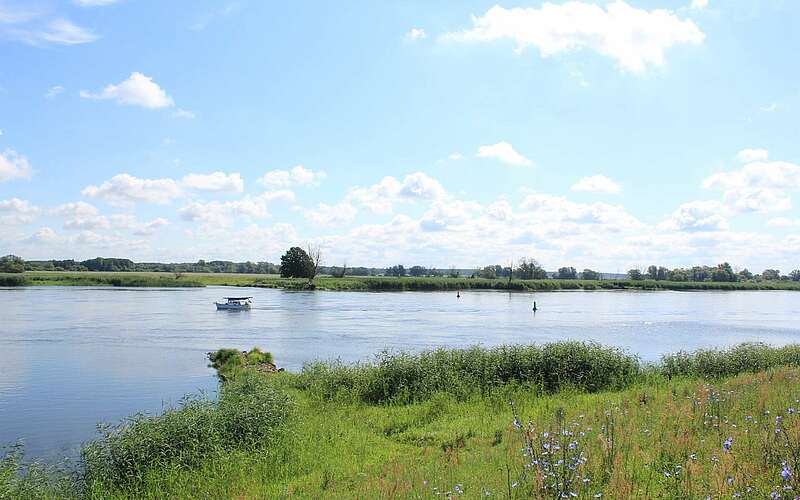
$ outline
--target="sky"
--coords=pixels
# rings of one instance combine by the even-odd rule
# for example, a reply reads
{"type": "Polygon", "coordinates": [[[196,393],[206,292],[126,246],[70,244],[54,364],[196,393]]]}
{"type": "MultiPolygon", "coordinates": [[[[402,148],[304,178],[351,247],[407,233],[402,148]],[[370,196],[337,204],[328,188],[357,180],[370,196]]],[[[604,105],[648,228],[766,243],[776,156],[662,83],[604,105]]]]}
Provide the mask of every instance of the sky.
{"type": "Polygon", "coordinates": [[[395,264],[469,268],[535,258],[547,269],[568,266],[614,272],[655,264],[671,267],[730,262],[736,269],[800,269],[800,212],[794,203],[800,189],[800,30],[800,2],[773,0],[464,1],[318,1],[0,0],[0,254],[13,253],[27,259],[116,257],[165,262],[224,259],[277,262],[288,246],[320,245],[325,265],[388,266],[395,264]]]}

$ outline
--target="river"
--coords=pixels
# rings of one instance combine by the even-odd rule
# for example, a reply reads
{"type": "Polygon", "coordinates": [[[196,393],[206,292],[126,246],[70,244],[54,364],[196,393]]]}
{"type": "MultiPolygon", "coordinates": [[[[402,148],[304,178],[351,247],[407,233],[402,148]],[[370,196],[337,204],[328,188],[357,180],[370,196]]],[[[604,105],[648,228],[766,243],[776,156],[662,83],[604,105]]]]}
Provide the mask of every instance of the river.
{"type": "Polygon", "coordinates": [[[440,346],[455,347],[556,341],[567,339],[590,340],[627,349],[647,361],[656,361],[662,353],[759,341],[775,345],[800,342],[800,293],[786,291],[690,292],[594,291],[518,293],[491,291],[465,291],[459,300],[454,292],[293,292],[271,289],[209,287],[196,289],[133,289],[88,287],[30,287],[0,290],[3,307],[0,319],[0,444],[23,442],[27,456],[47,460],[74,455],[81,443],[94,437],[97,422],[115,422],[138,411],[157,412],[165,405],[176,403],[186,393],[205,391],[212,395],[218,385],[212,369],[207,368],[206,352],[225,346],[246,349],[256,346],[273,352],[279,366],[298,371],[306,360],[336,358],[348,361],[366,360],[381,349],[416,350],[440,346]],[[255,296],[253,310],[246,312],[216,311],[213,302],[228,294],[255,296]],[[535,315],[531,310],[534,299],[539,309],[535,315]]]}

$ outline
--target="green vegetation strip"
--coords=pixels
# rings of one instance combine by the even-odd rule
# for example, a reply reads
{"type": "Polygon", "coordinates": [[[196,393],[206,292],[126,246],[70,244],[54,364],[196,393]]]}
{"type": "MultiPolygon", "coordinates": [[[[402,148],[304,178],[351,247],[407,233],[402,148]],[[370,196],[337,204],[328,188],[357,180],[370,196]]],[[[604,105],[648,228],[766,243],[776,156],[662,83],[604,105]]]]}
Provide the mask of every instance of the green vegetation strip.
{"type": "Polygon", "coordinates": [[[19,451],[12,448],[0,461],[0,498],[413,498],[443,496],[522,498],[787,498],[797,491],[800,454],[800,368],[800,346],[776,348],[750,343],[730,349],[674,354],[649,367],[617,349],[572,342],[537,346],[515,346],[379,356],[376,362],[348,367],[337,363],[307,365],[300,374],[262,372],[258,367],[272,362],[267,352],[223,350],[211,354],[212,363],[227,373],[217,401],[192,396],[158,416],[138,415],[102,431],[100,438],[84,447],[79,468],[71,473],[21,461],[19,451]]]}
{"type": "Polygon", "coordinates": [[[274,288],[294,290],[369,291],[442,291],[475,290],[544,291],[567,290],[676,290],[680,291],[703,290],[800,290],[800,282],[786,281],[698,282],[614,279],[600,280],[545,279],[537,280],[519,280],[472,278],[430,277],[316,277],[310,285],[308,278],[282,278],[270,275],[214,273],[109,272],[105,273],[85,272],[27,272],[23,274],[0,274],[0,286],[54,285],[73,286],[186,287],[213,285],[220,286],[240,286],[274,288]]]}

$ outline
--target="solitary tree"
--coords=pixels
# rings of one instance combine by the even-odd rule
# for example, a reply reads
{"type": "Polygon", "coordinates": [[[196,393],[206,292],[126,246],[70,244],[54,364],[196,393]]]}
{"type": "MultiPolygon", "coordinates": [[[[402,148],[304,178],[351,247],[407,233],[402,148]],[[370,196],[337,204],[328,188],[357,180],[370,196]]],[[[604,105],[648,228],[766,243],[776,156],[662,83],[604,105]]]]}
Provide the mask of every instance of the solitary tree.
{"type": "Polygon", "coordinates": [[[312,283],[314,279],[318,273],[319,268],[322,254],[320,246],[311,244],[308,244],[306,252],[311,262],[309,269],[308,275],[309,283],[312,283]]]}
{"type": "Polygon", "coordinates": [[[6,255],[0,259],[0,272],[9,273],[20,273],[24,272],[25,268],[25,264],[23,259],[17,256],[13,255],[6,255]]]}
{"type": "Polygon", "coordinates": [[[789,276],[792,281],[800,281],[800,270],[794,270],[789,273],[789,276]]]}
{"type": "Polygon", "coordinates": [[[294,278],[308,278],[316,275],[316,270],[312,270],[314,263],[306,251],[299,247],[291,247],[281,258],[281,262],[280,271],[281,277],[294,278]]]}

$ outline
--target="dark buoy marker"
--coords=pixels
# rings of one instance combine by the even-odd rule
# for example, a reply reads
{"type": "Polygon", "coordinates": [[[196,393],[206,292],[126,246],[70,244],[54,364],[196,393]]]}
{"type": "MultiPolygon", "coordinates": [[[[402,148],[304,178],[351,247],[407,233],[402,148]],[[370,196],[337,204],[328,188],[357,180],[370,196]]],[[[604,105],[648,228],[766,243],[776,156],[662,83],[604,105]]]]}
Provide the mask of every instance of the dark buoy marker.
{"type": "Polygon", "coordinates": [[[537,305],[535,300],[533,303],[532,311],[535,312],[538,310],[537,305]]]}
{"type": "Polygon", "coordinates": [[[460,290],[458,290],[457,293],[457,298],[460,298],[460,290]]]}

